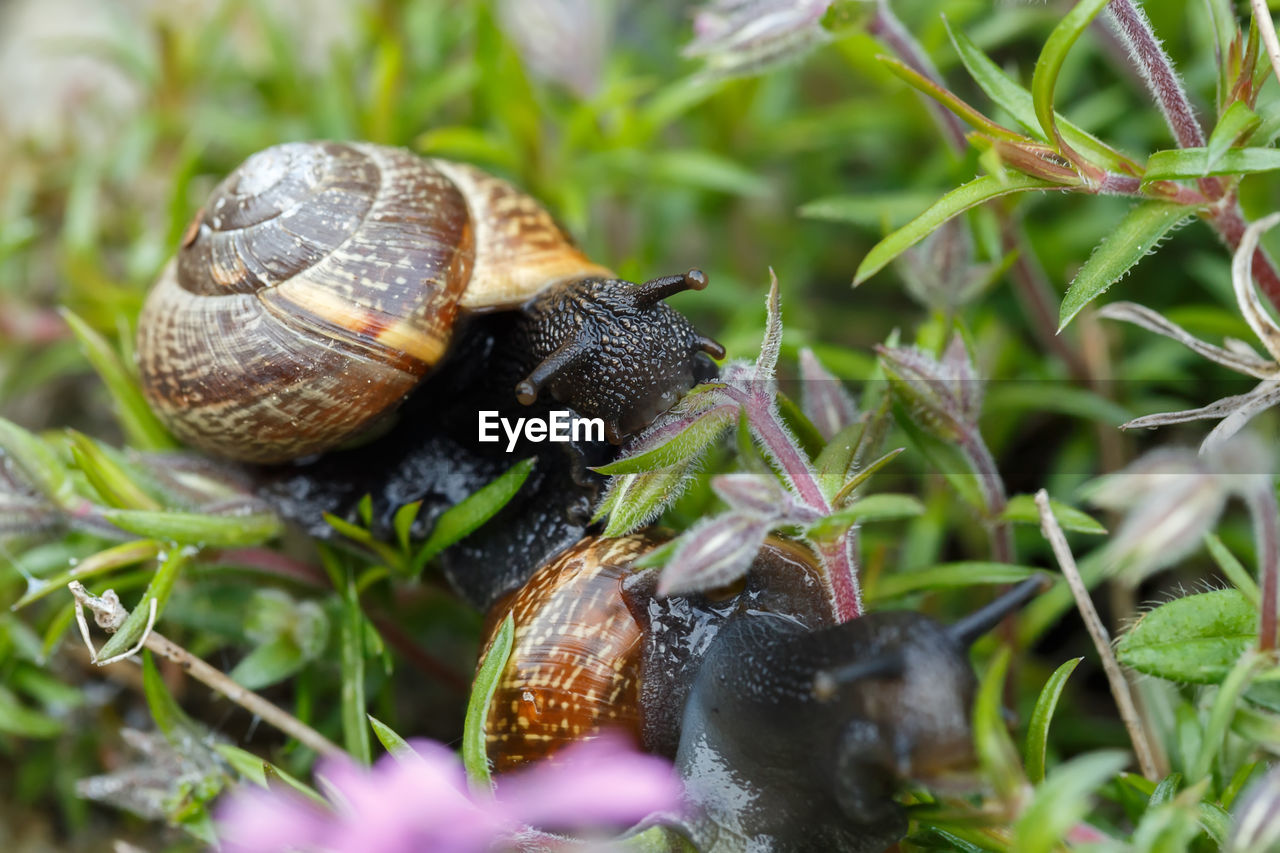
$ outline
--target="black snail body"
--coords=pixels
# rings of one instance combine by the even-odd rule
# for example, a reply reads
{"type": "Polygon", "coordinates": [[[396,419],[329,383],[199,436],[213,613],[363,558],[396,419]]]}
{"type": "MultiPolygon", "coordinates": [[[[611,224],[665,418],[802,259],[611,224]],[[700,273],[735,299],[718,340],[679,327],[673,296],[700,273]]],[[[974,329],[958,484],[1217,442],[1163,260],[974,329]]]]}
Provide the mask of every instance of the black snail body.
{"type": "Polygon", "coordinates": [[[666,539],[662,534],[646,531],[619,539],[587,538],[537,571],[525,587],[491,613],[491,625],[512,612],[516,628],[513,649],[489,709],[486,728],[489,757],[499,772],[552,755],[565,744],[609,728],[627,729],[645,749],[674,758],[684,781],[689,808],[677,821],[701,851],[881,851],[904,835],[907,817],[892,797],[903,781],[932,779],[973,763],[969,710],[977,683],[966,654],[970,642],[1035,592],[1040,581],[1027,582],[983,610],[948,628],[919,613],[889,610],[837,625],[823,597],[813,557],[799,547],[774,539],[764,547],[741,586],[707,595],[655,597],[657,569],[630,570],[628,564],[666,539]]]}
{"type": "Polygon", "coordinates": [[[661,301],[674,292],[706,286],[700,271],[633,285],[584,257],[539,204],[502,181],[464,164],[424,159],[403,150],[358,143],[315,142],[279,145],[252,156],[220,184],[188,230],[178,254],[149,295],[139,321],[138,359],[147,400],[174,432],[190,443],[227,458],[272,464],[333,449],[378,426],[447,355],[460,317],[507,310],[520,316],[511,335],[522,352],[525,372],[511,392],[523,404],[533,403],[544,388],[583,416],[602,418],[613,442],[642,427],[714,367],[707,357],[724,351],[661,301]]]}

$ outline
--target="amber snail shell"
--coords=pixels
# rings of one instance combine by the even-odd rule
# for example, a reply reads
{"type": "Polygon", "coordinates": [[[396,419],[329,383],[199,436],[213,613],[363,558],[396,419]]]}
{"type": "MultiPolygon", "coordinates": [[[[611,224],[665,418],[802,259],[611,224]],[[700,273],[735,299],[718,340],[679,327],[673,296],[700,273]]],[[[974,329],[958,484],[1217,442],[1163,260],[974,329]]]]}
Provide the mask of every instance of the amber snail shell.
{"type": "Polygon", "coordinates": [[[553,755],[569,743],[594,737],[605,729],[622,730],[650,751],[674,756],[683,704],[699,665],[698,655],[723,624],[740,612],[774,610],[811,628],[834,622],[834,615],[823,594],[816,562],[807,549],[779,539],[770,539],[755,560],[749,582],[703,596],[655,599],[656,570],[634,570],[633,561],[669,539],[669,533],[649,529],[619,538],[587,537],[540,568],[521,589],[496,605],[488,620],[494,628],[511,613],[515,628],[512,650],[489,707],[485,728],[487,753],[497,772],[507,771],[553,755]]]}
{"type": "Polygon", "coordinates": [[[146,397],[165,423],[184,441],[223,456],[255,462],[275,462],[329,449],[370,427],[406,395],[444,355],[458,312],[512,308],[559,280],[613,275],[581,254],[540,205],[507,183],[470,166],[439,160],[425,160],[403,150],[368,144],[308,143],[282,144],[254,155],[222,182],[188,229],[180,250],[146,300],[139,322],[138,361],[146,397]]]}

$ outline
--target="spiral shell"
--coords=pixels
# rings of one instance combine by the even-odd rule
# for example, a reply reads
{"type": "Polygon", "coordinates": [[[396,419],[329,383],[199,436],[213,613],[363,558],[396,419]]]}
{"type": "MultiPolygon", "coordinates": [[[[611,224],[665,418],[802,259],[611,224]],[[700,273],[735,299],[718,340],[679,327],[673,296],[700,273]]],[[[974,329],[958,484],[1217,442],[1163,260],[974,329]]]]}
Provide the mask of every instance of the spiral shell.
{"type": "Polygon", "coordinates": [[[502,181],[467,166],[419,158],[406,151],[367,144],[290,143],[254,154],[217,187],[149,296],[140,317],[137,352],[144,390],[151,405],[181,439],[222,456],[256,462],[277,462],[329,449],[365,431],[396,406],[445,353],[458,312],[517,306],[557,280],[609,273],[584,258],[538,204],[502,181]]]}

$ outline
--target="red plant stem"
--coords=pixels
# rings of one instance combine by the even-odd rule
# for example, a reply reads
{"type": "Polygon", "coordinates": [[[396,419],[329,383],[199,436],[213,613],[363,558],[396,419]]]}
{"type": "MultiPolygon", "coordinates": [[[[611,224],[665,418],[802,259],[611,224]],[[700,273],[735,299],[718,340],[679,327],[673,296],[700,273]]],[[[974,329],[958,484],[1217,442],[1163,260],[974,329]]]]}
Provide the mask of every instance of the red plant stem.
{"type": "Polygon", "coordinates": [[[991,541],[993,559],[998,562],[1012,563],[1014,558],[1012,532],[1010,523],[999,518],[1007,507],[1007,496],[1003,480],[986,444],[976,432],[976,426],[973,432],[962,432],[958,442],[977,475],[980,489],[986,504],[987,519],[986,523],[991,541]]]}
{"type": "MultiPolygon", "coordinates": [[[[1132,60],[1140,72],[1169,126],[1180,148],[1205,147],[1205,136],[1171,60],[1156,37],[1145,14],[1130,0],[1111,0],[1108,8],[1132,60]]],[[[1198,182],[1203,193],[1213,199],[1222,197],[1225,188],[1217,177],[1204,177],[1198,182]]]]}
{"type": "Polygon", "coordinates": [[[1277,611],[1280,605],[1280,531],[1277,527],[1279,510],[1272,477],[1268,475],[1262,478],[1263,482],[1248,495],[1247,500],[1254,525],[1257,556],[1259,563],[1261,597],[1259,627],[1259,647],[1264,653],[1277,648],[1277,611]]]}
{"type": "MultiPolygon", "coordinates": [[[[730,386],[724,389],[725,393],[741,405],[751,428],[767,452],[781,469],[798,497],[814,511],[822,515],[828,515],[833,511],[822,491],[811,466],[782,421],[772,397],[772,390],[768,394],[746,393],[730,386]]],[[[824,578],[838,621],[843,622],[859,617],[862,613],[862,598],[853,548],[856,542],[856,528],[849,528],[831,540],[814,543],[826,569],[824,578]]]]}
{"type": "Polygon", "coordinates": [[[1129,0],[1112,0],[1108,6],[1132,61],[1144,78],[1152,95],[1163,114],[1180,148],[1204,147],[1205,141],[1204,134],[1170,59],[1152,30],[1145,14],[1129,0]]]}
{"type": "MultiPolygon", "coordinates": [[[[1244,232],[1248,226],[1234,192],[1206,214],[1206,219],[1233,254],[1238,248],[1244,232]]],[[[1280,273],[1267,253],[1259,246],[1254,253],[1252,265],[1253,275],[1261,291],[1276,309],[1280,311],[1280,273]]]]}

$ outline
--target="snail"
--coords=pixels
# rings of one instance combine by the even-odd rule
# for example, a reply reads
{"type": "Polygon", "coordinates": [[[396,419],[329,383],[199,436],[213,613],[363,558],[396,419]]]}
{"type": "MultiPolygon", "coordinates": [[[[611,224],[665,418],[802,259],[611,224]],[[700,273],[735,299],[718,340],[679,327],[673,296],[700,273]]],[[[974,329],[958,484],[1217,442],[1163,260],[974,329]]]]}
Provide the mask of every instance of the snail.
{"type": "Polygon", "coordinates": [[[554,755],[563,746],[613,727],[629,732],[643,749],[673,758],[684,781],[689,814],[672,818],[702,851],[882,851],[906,834],[906,814],[892,796],[904,780],[931,780],[974,763],[969,713],[977,683],[966,654],[969,644],[1041,588],[1035,577],[949,628],[918,612],[880,611],[838,625],[823,593],[815,558],[797,544],[770,538],[744,580],[733,588],[695,596],[656,597],[657,568],[633,569],[629,565],[670,537],[651,529],[617,539],[588,537],[537,570],[522,589],[498,604],[488,618],[492,631],[510,612],[516,625],[512,649],[487,711],[485,730],[488,758],[499,773],[554,755]]]}
{"type": "Polygon", "coordinates": [[[462,319],[487,312],[514,312],[518,318],[509,331],[523,371],[509,391],[524,406],[534,403],[544,389],[584,417],[601,418],[612,443],[644,427],[698,381],[711,375],[724,350],[661,300],[679,291],[706,287],[706,276],[696,270],[639,284],[625,283],[581,253],[541,206],[506,182],[465,164],[420,158],[404,150],[362,143],[304,142],[275,146],[253,155],[221,183],[187,229],[178,252],[149,294],[140,316],[136,351],[145,397],[172,432],[188,443],[229,459],[273,464],[331,450],[375,430],[447,355],[462,319]]]}

